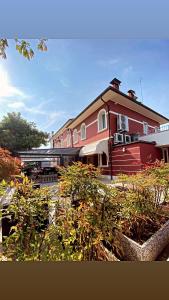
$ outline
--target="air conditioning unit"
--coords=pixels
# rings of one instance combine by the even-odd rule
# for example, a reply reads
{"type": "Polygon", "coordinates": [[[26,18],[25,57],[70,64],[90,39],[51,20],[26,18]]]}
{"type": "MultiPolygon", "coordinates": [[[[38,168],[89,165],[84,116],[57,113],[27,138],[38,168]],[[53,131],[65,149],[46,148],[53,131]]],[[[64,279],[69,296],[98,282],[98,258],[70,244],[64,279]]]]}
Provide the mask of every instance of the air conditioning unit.
{"type": "Polygon", "coordinates": [[[139,134],[138,133],[134,133],[130,135],[131,137],[131,142],[134,142],[139,140],[139,134]]]}
{"type": "Polygon", "coordinates": [[[123,143],[123,134],[117,133],[115,133],[114,136],[114,143],[117,143],[115,144],[119,143],[123,143]]]}
{"type": "Polygon", "coordinates": [[[117,130],[122,131],[127,131],[129,130],[128,123],[128,117],[124,115],[120,114],[117,116],[117,130]]]}
{"type": "Polygon", "coordinates": [[[131,136],[130,135],[126,135],[124,136],[125,142],[126,143],[130,143],[131,141],[131,136]]]}

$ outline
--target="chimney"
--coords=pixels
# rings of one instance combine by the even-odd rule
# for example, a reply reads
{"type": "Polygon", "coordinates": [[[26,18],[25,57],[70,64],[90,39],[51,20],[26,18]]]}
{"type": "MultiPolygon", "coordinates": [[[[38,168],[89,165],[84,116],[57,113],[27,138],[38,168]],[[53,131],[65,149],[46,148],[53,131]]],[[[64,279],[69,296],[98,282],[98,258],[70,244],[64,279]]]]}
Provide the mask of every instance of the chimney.
{"type": "Polygon", "coordinates": [[[136,94],[135,96],[135,91],[130,89],[129,91],[128,89],[128,96],[135,100],[137,99],[136,94]]]}
{"type": "Polygon", "coordinates": [[[113,87],[114,88],[118,90],[119,90],[119,87],[121,83],[121,81],[120,81],[116,78],[114,78],[110,83],[113,87]]]}

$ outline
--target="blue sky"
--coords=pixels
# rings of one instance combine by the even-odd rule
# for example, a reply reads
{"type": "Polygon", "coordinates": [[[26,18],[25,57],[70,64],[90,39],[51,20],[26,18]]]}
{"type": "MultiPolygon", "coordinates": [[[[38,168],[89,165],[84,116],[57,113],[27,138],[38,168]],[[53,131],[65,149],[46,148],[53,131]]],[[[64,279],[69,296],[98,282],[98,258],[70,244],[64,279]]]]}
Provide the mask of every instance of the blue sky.
{"type": "MultiPolygon", "coordinates": [[[[143,103],[168,117],[169,117],[169,40],[146,40],[132,39],[128,40],[112,39],[99,39],[93,40],[68,39],[64,40],[47,40],[48,51],[44,53],[36,51],[35,56],[31,61],[28,61],[18,54],[15,49],[15,45],[13,40],[9,40],[9,48],[7,51],[7,60],[0,59],[0,120],[7,112],[16,111],[20,111],[23,117],[36,123],[38,128],[48,132],[55,131],[69,118],[75,117],[81,110],[93,100],[108,86],[110,81],[115,77],[122,81],[121,90],[127,93],[128,89],[135,89],[138,100],[142,100],[140,84],[140,78],[142,78],[142,85],[143,103]]],[[[31,40],[32,47],[35,47],[37,40],[31,40]]]]}

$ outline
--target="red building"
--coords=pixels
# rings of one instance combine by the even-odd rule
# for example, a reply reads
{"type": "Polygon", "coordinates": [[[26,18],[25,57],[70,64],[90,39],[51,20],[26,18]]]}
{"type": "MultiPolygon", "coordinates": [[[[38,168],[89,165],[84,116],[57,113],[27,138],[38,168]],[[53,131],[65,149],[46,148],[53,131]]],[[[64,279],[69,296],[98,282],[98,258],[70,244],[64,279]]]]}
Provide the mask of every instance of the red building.
{"type": "Polygon", "coordinates": [[[120,91],[120,81],[115,78],[110,83],[110,85],[75,118],[67,121],[51,138],[51,144],[53,148],[64,148],[81,147],[79,155],[81,159],[84,163],[92,163],[102,169],[102,174],[111,177],[123,173],[131,174],[140,171],[145,163],[154,161],[158,158],[168,160],[168,152],[169,138],[169,131],[166,130],[168,136],[163,138],[164,144],[158,144],[159,137],[162,133],[159,128],[163,124],[169,121],[169,119],[156,112],[139,101],[137,99],[133,90],[129,90],[127,94],[120,91]]]}

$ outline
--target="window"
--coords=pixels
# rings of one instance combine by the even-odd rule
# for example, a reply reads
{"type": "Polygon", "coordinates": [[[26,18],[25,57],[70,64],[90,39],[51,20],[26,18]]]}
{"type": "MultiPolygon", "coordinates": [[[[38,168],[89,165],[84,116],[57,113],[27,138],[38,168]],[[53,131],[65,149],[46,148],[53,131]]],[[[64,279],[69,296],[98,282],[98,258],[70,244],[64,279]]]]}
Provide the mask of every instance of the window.
{"type": "Polygon", "coordinates": [[[102,166],[107,166],[108,165],[107,156],[105,152],[102,153],[104,154],[99,154],[99,165],[102,166]]]}
{"type": "Polygon", "coordinates": [[[78,133],[77,129],[74,129],[73,134],[73,142],[74,144],[78,143],[78,133]]]}
{"type": "Polygon", "coordinates": [[[143,122],[143,132],[146,136],[148,133],[148,123],[147,122],[143,122]]]}
{"type": "Polygon", "coordinates": [[[98,115],[98,131],[101,131],[107,129],[107,122],[106,111],[107,110],[104,109],[100,110],[100,111],[98,115]]]}
{"type": "Polygon", "coordinates": [[[117,117],[117,129],[121,131],[129,131],[129,126],[128,117],[124,115],[119,114],[117,117]]]}
{"type": "Polygon", "coordinates": [[[154,128],[155,133],[158,133],[160,130],[160,128],[156,126],[155,125],[155,130],[154,128]]]}
{"type": "Polygon", "coordinates": [[[67,135],[67,147],[71,146],[71,134],[70,130],[68,130],[67,135]]]}
{"type": "Polygon", "coordinates": [[[64,142],[63,137],[61,137],[60,142],[60,147],[63,148],[64,146],[64,142]]]}
{"type": "Polygon", "coordinates": [[[87,139],[86,138],[86,126],[84,122],[81,126],[81,140],[87,139]]]}

